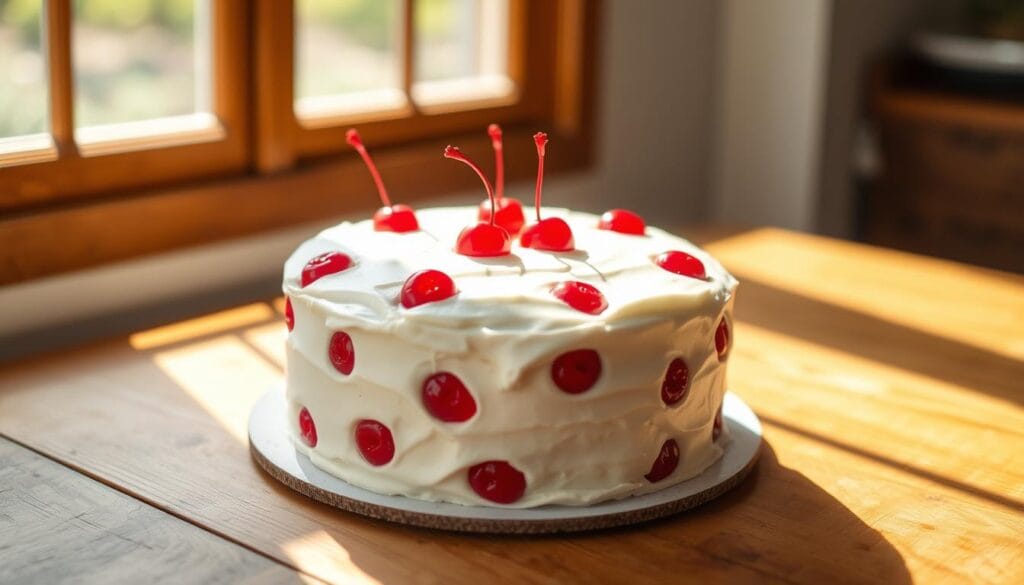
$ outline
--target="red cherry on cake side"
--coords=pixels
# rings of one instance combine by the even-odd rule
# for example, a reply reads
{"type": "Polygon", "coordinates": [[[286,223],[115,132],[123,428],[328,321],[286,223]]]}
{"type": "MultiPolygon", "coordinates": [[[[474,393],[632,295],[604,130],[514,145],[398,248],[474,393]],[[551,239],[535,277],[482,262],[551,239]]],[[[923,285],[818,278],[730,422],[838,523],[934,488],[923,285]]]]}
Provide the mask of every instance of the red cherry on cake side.
{"type": "Polygon", "coordinates": [[[483,173],[479,166],[466,156],[456,147],[450,145],[445,148],[444,157],[462,162],[474,170],[484,184],[491,206],[490,221],[465,228],[459,235],[456,242],[455,251],[460,254],[473,257],[490,257],[508,255],[511,250],[511,237],[505,229],[495,224],[495,217],[496,213],[494,192],[490,182],[483,173]]]}
{"type": "Polygon", "coordinates": [[[534,135],[538,158],[538,169],[535,190],[535,208],[537,223],[528,227],[520,236],[520,244],[524,247],[545,251],[564,252],[575,250],[574,238],[569,225],[563,220],[559,218],[541,219],[540,211],[542,196],[544,159],[547,141],[547,135],[541,131],[534,135]]]}
{"type": "Polygon", "coordinates": [[[651,483],[655,483],[664,479],[673,473],[678,465],[680,452],[678,445],[674,439],[668,439],[662,446],[659,453],[650,470],[644,477],[651,483]]]}
{"type": "Polygon", "coordinates": [[[724,316],[723,316],[715,332],[715,344],[719,360],[721,361],[725,361],[729,350],[730,334],[729,327],[724,316]]]}
{"type": "Polygon", "coordinates": [[[686,395],[689,389],[689,372],[687,364],[680,358],[674,358],[668,367],[663,382],[661,392],[662,401],[667,405],[673,405],[681,401],[686,395]]]}
{"type": "Polygon", "coordinates": [[[441,271],[429,269],[417,272],[410,276],[403,285],[400,294],[400,302],[402,306],[408,309],[427,303],[445,300],[455,295],[458,291],[451,277],[441,271]]]}
{"type": "Polygon", "coordinates": [[[602,363],[599,355],[596,351],[589,349],[582,349],[568,352],[559,356],[553,361],[551,369],[551,376],[555,384],[566,393],[577,394],[584,392],[592,388],[599,378],[602,371],[602,363]]]}
{"type": "Polygon", "coordinates": [[[353,260],[347,255],[340,252],[328,252],[313,258],[306,263],[301,273],[301,284],[304,288],[323,277],[343,271],[353,266],[353,260]]]}
{"type": "Polygon", "coordinates": [[[644,220],[637,213],[622,209],[612,209],[604,213],[600,218],[598,224],[598,229],[612,231],[625,234],[634,235],[644,235],[646,227],[644,220]]]}
{"type": "Polygon", "coordinates": [[[679,251],[666,251],[655,258],[654,262],[660,267],[665,270],[677,274],[698,279],[706,279],[707,277],[704,265],[699,259],[685,252],[679,251]]]}
{"type": "Polygon", "coordinates": [[[315,447],[317,443],[317,433],[315,424],[311,415],[307,408],[304,407],[300,410],[298,419],[300,435],[304,443],[310,447],[315,447]]]}
{"type": "Polygon", "coordinates": [[[376,420],[363,419],[357,423],[355,431],[356,443],[360,453],[367,462],[375,466],[380,466],[388,463],[394,458],[395,446],[392,434],[388,427],[376,420]]]}
{"type": "MultiPolygon", "coordinates": [[[[491,124],[488,128],[488,132],[495,155],[495,202],[494,223],[503,228],[511,235],[519,234],[525,222],[521,201],[513,198],[505,198],[504,193],[504,164],[502,134],[501,128],[496,124],[491,124]]],[[[488,199],[481,202],[478,209],[478,221],[490,223],[492,216],[491,201],[488,199]]]]}
{"type": "Polygon", "coordinates": [[[284,317],[285,321],[288,331],[292,331],[295,323],[293,307],[290,298],[286,298],[285,308],[284,313],[284,317]]]}
{"type": "Polygon", "coordinates": [[[473,417],[477,410],[477,406],[475,400],[470,392],[456,375],[449,372],[440,372],[431,375],[424,380],[421,392],[421,397],[425,407],[432,416],[444,422],[464,422],[473,417]]]}
{"type": "Polygon", "coordinates": [[[349,129],[346,134],[346,140],[360,155],[367,167],[375,183],[380,198],[384,206],[375,213],[373,218],[375,231],[387,231],[401,233],[415,231],[419,229],[418,221],[412,208],[406,205],[392,205],[385,187],[378,170],[364,145],[358,132],[354,129],[349,129]]]}
{"type": "Polygon", "coordinates": [[[468,474],[468,480],[473,490],[482,498],[500,504],[510,504],[519,500],[526,491],[526,482],[525,475],[506,461],[487,461],[470,467],[468,474]]]}
{"type": "Polygon", "coordinates": [[[595,315],[602,313],[608,306],[607,300],[597,288],[589,284],[577,281],[567,281],[556,284],[550,291],[553,295],[575,309],[588,314],[595,315]]]}
{"type": "Polygon", "coordinates": [[[352,340],[348,333],[339,331],[334,333],[329,341],[328,355],[332,364],[338,371],[347,376],[351,374],[354,368],[355,352],[352,340]]]}

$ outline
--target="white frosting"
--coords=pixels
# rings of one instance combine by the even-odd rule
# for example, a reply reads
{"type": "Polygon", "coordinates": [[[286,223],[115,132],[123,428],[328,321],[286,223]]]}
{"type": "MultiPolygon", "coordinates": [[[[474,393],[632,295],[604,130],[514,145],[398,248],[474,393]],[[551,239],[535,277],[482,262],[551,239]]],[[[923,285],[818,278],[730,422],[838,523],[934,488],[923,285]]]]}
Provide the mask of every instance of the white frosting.
{"type": "Polygon", "coordinates": [[[285,264],[283,289],[292,304],[296,323],[287,343],[287,392],[293,441],[317,466],[353,484],[381,493],[476,505],[494,505],[478,496],[467,482],[468,467],[487,460],[506,460],[526,475],[526,492],[512,507],[552,504],[582,505],[655,491],[699,474],[721,456],[721,440],[712,442],[712,421],[725,392],[725,363],[718,360],[714,340],[716,326],[724,314],[731,328],[731,307],[736,281],[714,258],[687,241],[650,226],[642,237],[596,229],[597,216],[557,209],[543,209],[544,217],[562,217],[573,227],[577,251],[560,255],[513,246],[511,257],[474,259],[451,251],[460,229],[475,222],[476,207],[419,209],[420,232],[401,234],[374,231],[370,221],[339,224],[301,245],[285,264]],[[433,418],[422,405],[423,379],[439,370],[453,372],[462,380],[477,402],[477,413],[467,422],[447,423],[433,418]],[[595,386],[580,394],[566,394],[551,381],[551,361],[568,350],[590,348],[600,353],[603,371],[595,386]],[[411,274],[431,267],[452,276],[460,292],[453,298],[408,309],[397,303],[401,286],[411,274]],[[394,460],[376,468],[362,458],[354,441],[354,427],[362,418],[380,421],[392,431],[395,444],[394,460]],[[549,293],[553,285],[566,279],[593,283],[605,296],[610,306],[597,317],[572,309],[549,293]],[[356,266],[301,288],[299,277],[307,260],[327,251],[340,251],[354,258],[356,266]],[[656,266],[651,259],[666,250],[682,250],[702,260],[709,279],[705,281],[673,274],[656,266]],[[669,363],[679,356],[689,365],[690,389],[684,401],[668,407],[661,399],[661,384],[669,363]],[[343,330],[351,336],[355,350],[355,369],[347,377],[332,367],[327,350],[332,333],[343,330]],[[653,484],[645,479],[665,440],[675,438],[680,450],[680,464],[668,478],[653,484]],[[298,436],[298,411],[307,407],[316,423],[318,443],[310,450],[298,436]]]}

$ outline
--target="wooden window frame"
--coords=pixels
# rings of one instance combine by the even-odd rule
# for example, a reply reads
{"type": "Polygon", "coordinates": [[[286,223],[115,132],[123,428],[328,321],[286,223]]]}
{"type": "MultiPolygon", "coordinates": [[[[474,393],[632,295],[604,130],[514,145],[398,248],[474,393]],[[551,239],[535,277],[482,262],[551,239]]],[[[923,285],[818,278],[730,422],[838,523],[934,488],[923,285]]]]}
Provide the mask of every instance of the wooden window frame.
{"type": "Polygon", "coordinates": [[[0,156],[0,162],[9,165],[0,167],[0,215],[15,211],[28,212],[43,207],[75,202],[155,185],[163,185],[244,171],[248,165],[249,131],[248,103],[244,94],[234,89],[248,85],[246,58],[248,10],[246,0],[220,0],[211,3],[212,67],[212,116],[209,124],[179,132],[157,133],[135,139],[80,144],[76,142],[74,118],[74,87],[72,75],[72,0],[47,0],[45,4],[46,49],[49,63],[50,129],[52,146],[0,156]],[[124,173],[118,169],[134,169],[124,173]]]}
{"type": "MultiPolygon", "coordinates": [[[[292,87],[293,34],[274,34],[282,27],[293,28],[292,0],[227,0],[250,25],[214,29],[236,41],[250,30],[251,67],[230,58],[231,52],[216,53],[214,71],[235,70],[249,89],[250,101],[218,112],[230,138],[243,144],[229,164],[207,169],[199,159],[202,143],[162,148],[160,158],[173,158],[178,149],[197,149],[177,163],[168,161],[160,181],[146,181],[147,188],[132,184],[108,185],[69,145],[70,87],[60,90],[68,107],[65,132],[53,124],[58,160],[0,169],[0,194],[17,188],[19,206],[0,206],[0,286],[155,253],[242,236],[374,208],[378,205],[360,159],[344,146],[344,127],[353,120],[342,119],[314,128],[302,128],[294,114],[292,87]],[[40,164],[68,176],[52,179],[50,192],[33,183],[45,175],[40,164]],[[190,182],[180,184],[185,175],[171,172],[173,165],[191,166],[190,182]],[[79,174],[100,188],[74,190],[79,174]],[[231,171],[241,159],[247,171],[231,171]],[[248,113],[245,121],[232,118],[238,112],[248,113]]],[[[451,190],[479,187],[476,178],[459,166],[441,161],[442,146],[454,142],[468,152],[489,154],[489,140],[484,130],[488,122],[500,122],[505,132],[507,180],[532,177],[536,165],[531,133],[543,129],[552,137],[546,163],[553,172],[587,166],[592,159],[595,73],[599,4],[597,0],[512,0],[513,28],[510,42],[523,42],[522,61],[510,70],[523,92],[515,105],[439,113],[423,111],[401,120],[366,120],[358,124],[396,201],[410,203],[451,190]]],[[[84,158],[90,163],[133,165],[132,152],[84,158]]],[[[70,0],[50,0],[66,7],[70,0]]]]}

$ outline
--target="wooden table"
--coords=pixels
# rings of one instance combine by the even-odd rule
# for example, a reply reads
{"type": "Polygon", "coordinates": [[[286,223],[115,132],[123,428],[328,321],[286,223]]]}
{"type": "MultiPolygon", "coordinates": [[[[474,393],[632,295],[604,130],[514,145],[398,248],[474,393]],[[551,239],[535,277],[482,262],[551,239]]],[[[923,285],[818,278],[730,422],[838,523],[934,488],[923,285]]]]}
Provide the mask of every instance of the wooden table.
{"type": "Polygon", "coordinates": [[[97,581],[411,583],[646,583],[694,580],[745,583],[923,582],[1024,583],[1024,278],[945,262],[774,230],[755,230],[722,237],[707,245],[741,280],[729,385],[759,412],[766,429],[765,454],[749,480],[724,498],[690,513],[634,528],[563,537],[479,537],[400,527],[339,512],[297,496],[258,470],[248,454],[245,421],[254,399],[282,379],[281,302],[256,304],[7,367],[0,374],[0,582],[97,581]]]}

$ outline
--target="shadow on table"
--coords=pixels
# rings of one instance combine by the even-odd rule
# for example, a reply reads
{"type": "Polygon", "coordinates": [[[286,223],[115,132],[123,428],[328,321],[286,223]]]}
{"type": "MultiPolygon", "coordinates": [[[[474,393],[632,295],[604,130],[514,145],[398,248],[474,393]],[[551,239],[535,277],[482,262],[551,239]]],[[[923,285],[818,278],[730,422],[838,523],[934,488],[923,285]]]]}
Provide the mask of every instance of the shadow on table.
{"type": "Polygon", "coordinates": [[[555,583],[631,583],[639,575],[662,574],[666,583],[696,578],[704,582],[750,583],[911,583],[911,578],[901,555],[880,533],[867,525],[845,506],[800,473],[780,465],[771,446],[764,443],[760,460],[743,484],[709,504],[675,516],[629,527],[563,535],[525,536],[472,535],[406,527],[338,511],[305,499],[259,471],[278,495],[295,501],[298,507],[313,506],[337,517],[325,530],[350,557],[349,561],[373,578],[375,558],[361,559],[359,542],[378,536],[396,550],[412,548],[431,549],[436,556],[449,556],[453,574],[471,575],[487,569],[502,572],[500,582],[534,582],[540,573],[555,583]]]}

